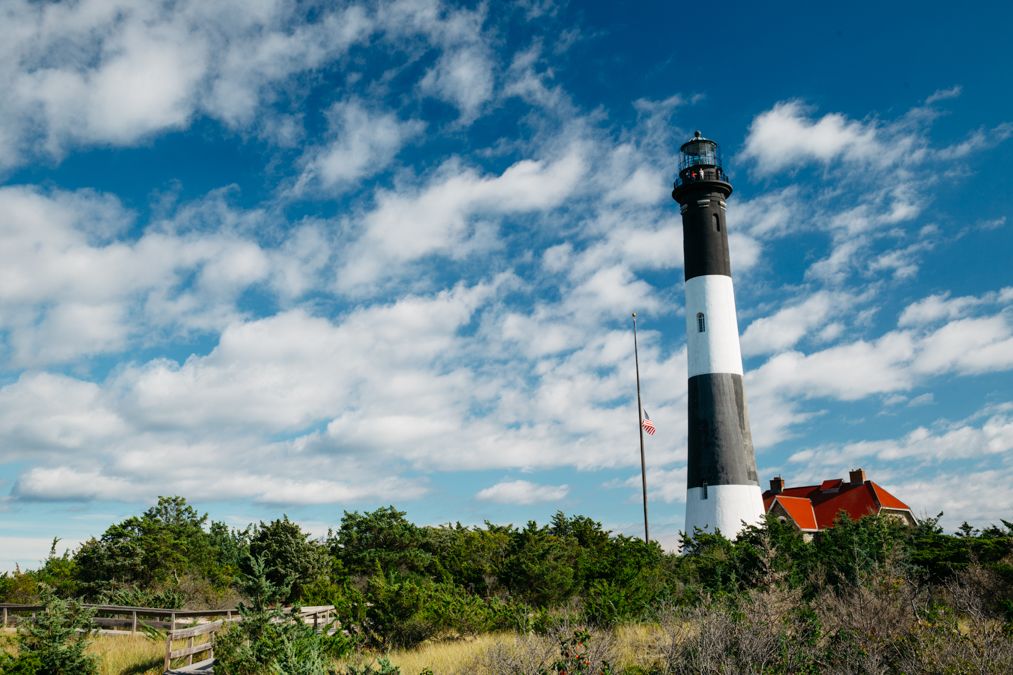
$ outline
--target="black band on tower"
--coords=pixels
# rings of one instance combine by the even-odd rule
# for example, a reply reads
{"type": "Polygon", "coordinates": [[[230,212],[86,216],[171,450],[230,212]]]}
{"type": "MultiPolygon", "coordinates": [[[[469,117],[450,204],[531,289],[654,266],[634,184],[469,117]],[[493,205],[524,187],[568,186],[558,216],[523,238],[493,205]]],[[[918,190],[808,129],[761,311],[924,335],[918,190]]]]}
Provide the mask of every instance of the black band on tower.
{"type": "Polygon", "coordinates": [[[700,374],[689,378],[688,403],[689,418],[688,443],[688,488],[696,487],[735,484],[742,485],[758,485],[755,460],[741,375],[725,373],[700,374]]]}
{"type": "Polygon", "coordinates": [[[721,205],[725,196],[716,190],[712,192],[696,192],[693,198],[683,206],[684,252],[684,271],[686,280],[703,275],[720,275],[731,276],[730,260],[724,210],[721,205]]]}

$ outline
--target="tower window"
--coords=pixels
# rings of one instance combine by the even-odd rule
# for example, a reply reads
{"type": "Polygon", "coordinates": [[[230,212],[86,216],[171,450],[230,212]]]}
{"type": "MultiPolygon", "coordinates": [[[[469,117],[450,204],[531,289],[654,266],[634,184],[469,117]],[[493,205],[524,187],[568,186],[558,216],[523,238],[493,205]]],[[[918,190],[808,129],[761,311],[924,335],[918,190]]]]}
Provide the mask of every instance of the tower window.
{"type": "Polygon", "coordinates": [[[708,497],[708,486],[707,482],[703,482],[702,485],[702,499],[707,501],[708,497]]]}
{"type": "Polygon", "coordinates": [[[698,332],[702,333],[706,331],[705,317],[703,313],[697,313],[696,318],[697,318],[698,332]]]}
{"type": "Polygon", "coordinates": [[[718,214],[714,212],[713,217],[714,227],[715,231],[720,232],[721,229],[720,224],[720,219],[718,214]]]}

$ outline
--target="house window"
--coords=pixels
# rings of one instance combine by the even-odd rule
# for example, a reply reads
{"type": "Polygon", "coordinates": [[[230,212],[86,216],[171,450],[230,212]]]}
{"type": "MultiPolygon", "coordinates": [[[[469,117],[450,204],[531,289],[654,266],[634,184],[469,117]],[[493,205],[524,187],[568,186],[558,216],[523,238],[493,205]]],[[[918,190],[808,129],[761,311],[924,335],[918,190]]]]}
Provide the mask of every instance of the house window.
{"type": "Polygon", "coordinates": [[[715,231],[720,232],[720,219],[718,214],[714,212],[713,216],[714,226],[715,231]]]}
{"type": "Polygon", "coordinates": [[[698,332],[705,332],[706,328],[705,322],[705,318],[703,313],[697,313],[697,320],[698,332]]]}

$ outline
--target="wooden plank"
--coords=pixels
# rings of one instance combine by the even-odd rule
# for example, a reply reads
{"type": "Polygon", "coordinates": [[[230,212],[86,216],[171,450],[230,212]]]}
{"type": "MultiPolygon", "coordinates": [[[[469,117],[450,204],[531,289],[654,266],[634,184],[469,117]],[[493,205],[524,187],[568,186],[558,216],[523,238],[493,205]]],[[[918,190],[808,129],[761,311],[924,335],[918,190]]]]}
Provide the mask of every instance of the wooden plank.
{"type": "MultiPolygon", "coordinates": [[[[214,644],[210,643],[202,643],[199,645],[188,645],[177,650],[172,650],[169,654],[169,659],[180,659],[204,652],[212,652],[215,648],[214,644]]],[[[194,640],[190,636],[188,640],[194,640]]]]}
{"type": "Polygon", "coordinates": [[[95,625],[101,627],[121,627],[125,629],[130,627],[132,624],[131,620],[126,618],[104,617],[93,617],[92,622],[95,625]]]}
{"type": "Polygon", "coordinates": [[[194,627],[182,629],[173,629],[170,634],[170,639],[182,639],[200,635],[217,631],[224,625],[224,621],[219,620],[214,622],[199,625],[194,627]]]}
{"type": "Polygon", "coordinates": [[[209,673],[213,672],[213,666],[215,662],[215,659],[211,658],[202,661],[193,663],[192,665],[180,666],[176,668],[166,670],[167,675],[190,673],[198,672],[205,673],[209,673]]]}

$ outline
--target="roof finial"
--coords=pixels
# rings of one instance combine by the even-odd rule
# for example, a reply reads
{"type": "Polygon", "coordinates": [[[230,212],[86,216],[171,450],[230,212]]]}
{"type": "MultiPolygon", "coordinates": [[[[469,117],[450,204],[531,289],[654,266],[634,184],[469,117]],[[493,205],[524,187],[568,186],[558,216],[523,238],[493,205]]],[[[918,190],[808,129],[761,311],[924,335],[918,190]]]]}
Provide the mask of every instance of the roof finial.
{"type": "Polygon", "coordinates": [[[701,138],[701,132],[700,130],[696,130],[694,133],[694,137],[698,139],[701,138]]]}

